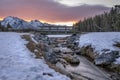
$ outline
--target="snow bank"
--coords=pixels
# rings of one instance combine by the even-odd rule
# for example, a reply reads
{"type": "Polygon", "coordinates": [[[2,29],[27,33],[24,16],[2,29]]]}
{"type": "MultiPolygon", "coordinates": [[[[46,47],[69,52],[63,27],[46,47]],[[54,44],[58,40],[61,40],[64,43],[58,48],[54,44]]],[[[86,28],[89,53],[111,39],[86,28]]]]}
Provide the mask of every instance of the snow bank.
{"type": "Polygon", "coordinates": [[[116,58],[115,64],[120,64],[120,56],[117,60],[116,58]]]}
{"type": "MultiPolygon", "coordinates": [[[[91,47],[94,48],[95,52],[99,53],[97,54],[102,54],[104,52],[106,51],[104,50],[110,50],[105,52],[115,51],[120,51],[120,48],[113,46],[115,43],[116,42],[120,42],[120,32],[94,32],[92,33],[85,34],[80,36],[79,43],[79,47],[84,47],[89,45],[93,46],[91,47]]],[[[120,58],[119,58],[117,59],[116,60],[117,65],[119,63],[120,65],[120,58]]]]}
{"type": "Polygon", "coordinates": [[[85,34],[80,36],[79,42],[79,46],[81,47],[90,45],[94,48],[96,52],[101,53],[103,53],[101,52],[105,49],[109,49],[111,52],[112,50],[119,51],[120,49],[117,47],[113,46],[117,40],[117,42],[120,42],[120,32],[93,32],[95,33],[91,33],[85,34]]]}
{"type": "Polygon", "coordinates": [[[5,32],[7,33],[0,32],[0,80],[71,80],[67,77],[66,76],[54,71],[54,70],[48,67],[48,66],[43,59],[36,59],[33,57],[31,52],[27,49],[25,45],[26,41],[22,40],[19,33],[15,33],[5,32]]]}

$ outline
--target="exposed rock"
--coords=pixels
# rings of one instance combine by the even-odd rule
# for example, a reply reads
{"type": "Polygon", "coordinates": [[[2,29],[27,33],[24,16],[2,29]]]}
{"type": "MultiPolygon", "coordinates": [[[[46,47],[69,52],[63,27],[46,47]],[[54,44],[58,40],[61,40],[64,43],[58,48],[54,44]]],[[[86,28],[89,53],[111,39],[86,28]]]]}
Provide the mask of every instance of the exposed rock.
{"type": "Polygon", "coordinates": [[[50,46],[47,44],[43,42],[38,42],[40,43],[36,46],[41,49],[42,55],[44,56],[45,60],[47,60],[49,62],[54,64],[57,63],[58,59],[57,57],[50,46]]]}
{"type": "Polygon", "coordinates": [[[47,61],[52,63],[55,64],[57,63],[58,59],[54,52],[52,52],[54,51],[50,48],[51,47],[46,44],[42,45],[44,46],[44,50],[43,48],[44,52],[43,57],[44,55],[44,57],[47,61]]]}
{"type": "MultiPolygon", "coordinates": [[[[83,77],[84,80],[86,77],[79,74],[74,74],[71,72],[69,72],[65,69],[67,69],[67,64],[68,66],[72,65],[72,67],[77,66],[80,64],[80,58],[77,58],[79,57],[75,54],[83,54],[87,55],[93,59],[95,59],[96,55],[95,55],[93,50],[95,50],[90,46],[88,46],[81,49],[78,47],[78,43],[79,37],[78,35],[74,34],[71,36],[64,38],[50,38],[45,35],[37,34],[36,33],[36,37],[39,37],[35,39],[37,40],[39,44],[39,49],[40,47],[43,52],[43,55],[46,61],[51,63],[61,70],[63,70],[63,72],[68,74],[70,73],[71,75],[69,76],[74,75],[70,78],[76,77],[74,78],[77,78],[79,79],[75,79],[75,80],[79,80],[83,79],[81,77],[83,77]],[[79,77],[81,78],[79,78],[77,77],[79,77]]],[[[43,75],[46,75],[51,76],[51,74],[44,73],[43,75]]],[[[85,80],[90,80],[89,78],[85,80]]],[[[35,52],[37,52],[36,50],[35,52]]]]}
{"type": "Polygon", "coordinates": [[[68,65],[67,61],[62,58],[60,58],[59,61],[63,64],[64,64],[68,65]]]}
{"type": "Polygon", "coordinates": [[[61,43],[63,43],[67,41],[64,39],[57,39],[56,42],[61,43]]]}
{"type": "Polygon", "coordinates": [[[63,57],[66,61],[72,65],[78,65],[80,62],[78,58],[69,54],[67,54],[64,56],[63,57]]]}
{"type": "Polygon", "coordinates": [[[70,54],[74,52],[70,49],[65,47],[61,47],[63,48],[60,48],[60,51],[65,54],[70,54]]]}
{"type": "Polygon", "coordinates": [[[45,52],[44,55],[44,57],[47,61],[52,63],[55,64],[58,62],[58,59],[56,55],[52,53],[48,52],[45,52]]]}
{"type": "Polygon", "coordinates": [[[117,60],[115,59],[119,57],[119,51],[111,51],[108,49],[103,49],[102,52],[104,52],[100,55],[99,55],[95,53],[93,48],[92,48],[90,44],[89,46],[83,47],[80,49],[80,54],[89,56],[90,58],[94,60],[95,64],[98,65],[104,66],[104,64],[106,68],[111,70],[115,72],[120,72],[120,65],[118,64],[114,64],[114,61],[117,60]]]}
{"type": "Polygon", "coordinates": [[[59,48],[53,48],[53,51],[56,53],[60,53],[61,52],[59,48]]]}
{"type": "Polygon", "coordinates": [[[57,46],[59,44],[56,42],[56,38],[50,38],[48,39],[49,41],[49,45],[52,45],[53,47],[57,46]],[[53,46],[54,44],[55,46],[53,46]]]}
{"type": "Polygon", "coordinates": [[[57,67],[64,70],[65,69],[65,65],[61,64],[63,63],[57,62],[56,64],[56,68],[57,67]]]}
{"type": "Polygon", "coordinates": [[[112,63],[110,67],[110,69],[114,71],[115,72],[119,73],[120,75],[120,64],[118,64],[112,63]]]}
{"type": "Polygon", "coordinates": [[[54,76],[50,73],[43,73],[43,75],[47,75],[52,77],[54,76]]]}
{"type": "Polygon", "coordinates": [[[70,49],[66,47],[55,47],[57,48],[53,48],[53,50],[56,54],[57,53],[70,54],[74,52],[70,49]]]}
{"type": "Polygon", "coordinates": [[[33,51],[36,53],[40,52],[36,49],[33,51]]]}
{"type": "Polygon", "coordinates": [[[105,53],[104,53],[100,55],[95,58],[95,64],[98,65],[106,65],[110,64],[115,61],[115,59],[119,57],[119,52],[117,51],[111,51],[113,52],[105,53]]]}
{"type": "Polygon", "coordinates": [[[67,37],[67,42],[66,40],[67,44],[75,44],[73,45],[78,46],[79,42],[78,44],[79,36],[80,35],[74,34],[71,36],[67,37]]]}
{"type": "Polygon", "coordinates": [[[77,41],[79,37],[78,36],[77,34],[73,34],[72,36],[67,37],[67,42],[69,43],[73,43],[77,41]]]}
{"type": "Polygon", "coordinates": [[[70,45],[68,42],[67,47],[72,49],[76,46],[75,45],[71,43],[70,45]]]}
{"type": "Polygon", "coordinates": [[[45,42],[43,43],[49,44],[50,42],[49,37],[45,35],[43,35],[39,33],[35,33],[33,37],[38,43],[45,42]]]}
{"type": "Polygon", "coordinates": [[[115,46],[120,48],[120,42],[118,42],[116,41],[114,45],[115,46]]]}
{"type": "Polygon", "coordinates": [[[93,48],[92,48],[90,44],[89,46],[83,47],[80,49],[80,53],[81,55],[85,55],[89,57],[94,60],[97,54],[95,53],[93,48]]]}
{"type": "Polygon", "coordinates": [[[79,48],[75,50],[74,53],[80,55],[81,53],[81,49],[79,48]]]}
{"type": "Polygon", "coordinates": [[[116,73],[113,73],[111,76],[112,80],[120,80],[120,74],[116,73]]]}

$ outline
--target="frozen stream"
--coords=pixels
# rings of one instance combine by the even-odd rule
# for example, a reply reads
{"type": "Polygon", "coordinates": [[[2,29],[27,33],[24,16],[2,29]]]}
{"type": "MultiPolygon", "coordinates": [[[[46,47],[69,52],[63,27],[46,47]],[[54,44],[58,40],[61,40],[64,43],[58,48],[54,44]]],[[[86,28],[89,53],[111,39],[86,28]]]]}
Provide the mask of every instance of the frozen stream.
{"type": "Polygon", "coordinates": [[[78,75],[78,76],[81,75],[85,77],[89,78],[93,80],[111,80],[108,76],[108,74],[102,71],[89,61],[85,58],[83,56],[79,56],[80,62],[80,64],[79,65],[75,67],[68,65],[66,68],[67,70],[74,73],[78,75]]]}
{"type": "MultiPolygon", "coordinates": [[[[102,70],[100,69],[88,60],[84,57],[83,56],[79,56],[80,64],[77,66],[66,65],[65,71],[66,70],[70,72],[76,76],[80,79],[87,80],[112,80],[109,78],[109,74],[108,74],[102,70]]],[[[49,37],[57,38],[57,39],[61,38],[62,39],[64,37],[66,37],[66,35],[60,35],[62,36],[58,35],[59,36],[55,35],[50,35],[49,37]]],[[[62,43],[57,43],[60,44],[62,43]]]]}

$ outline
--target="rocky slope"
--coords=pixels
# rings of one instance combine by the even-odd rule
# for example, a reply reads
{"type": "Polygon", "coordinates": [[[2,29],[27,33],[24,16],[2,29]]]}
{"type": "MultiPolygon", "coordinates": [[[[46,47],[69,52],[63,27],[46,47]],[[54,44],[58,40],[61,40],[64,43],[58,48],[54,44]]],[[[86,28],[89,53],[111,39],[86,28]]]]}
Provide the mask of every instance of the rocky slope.
{"type": "MultiPolygon", "coordinates": [[[[109,76],[100,69],[93,64],[82,56],[81,56],[77,54],[81,54],[80,52],[80,48],[78,47],[79,41],[78,43],[79,37],[79,35],[73,34],[72,36],[64,37],[67,35],[61,35],[60,37],[56,35],[50,35],[52,36],[48,35],[49,36],[45,35],[41,35],[40,33],[35,33],[34,35],[33,33],[32,39],[39,45],[37,46],[38,50],[36,51],[42,51],[42,55],[44,56],[45,60],[55,66],[54,69],[56,70],[57,67],[57,71],[58,70],[64,74],[68,75],[73,80],[97,80],[95,79],[104,80],[111,80],[109,76]],[[39,50],[40,49],[42,50],[39,50]]],[[[36,56],[38,56],[37,54],[36,56]]]]}
{"type": "MultiPolygon", "coordinates": [[[[120,75],[120,32],[92,32],[94,33],[89,33],[81,35],[79,39],[79,46],[81,50],[80,49],[80,54],[85,55],[91,58],[92,60],[95,64],[96,65],[101,66],[105,68],[110,71],[111,69],[111,71],[116,73],[120,75]]],[[[113,79],[116,80],[117,80],[117,79],[113,79]]],[[[118,80],[119,79],[120,79],[119,77],[118,80]]]]}

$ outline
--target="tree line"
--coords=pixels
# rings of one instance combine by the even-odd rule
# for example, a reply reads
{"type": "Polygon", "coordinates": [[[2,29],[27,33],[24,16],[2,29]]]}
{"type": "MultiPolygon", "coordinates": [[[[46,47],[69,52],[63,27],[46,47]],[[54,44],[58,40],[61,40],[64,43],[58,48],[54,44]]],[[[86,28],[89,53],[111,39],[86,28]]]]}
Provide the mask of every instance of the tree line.
{"type": "Polygon", "coordinates": [[[100,32],[115,31],[120,31],[120,5],[116,5],[109,11],[111,12],[104,12],[104,13],[100,15],[96,15],[96,16],[85,19],[82,21],[80,21],[73,25],[76,26],[76,29],[81,32],[100,32]]]}
{"type": "Polygon", "coordinates": [[[0,25],[0,31],[4,32],[8,31],[21,32],[25,32],[36,31],[33,29],[15,29],[8,23],[6,27],[1,25],[1,22],[0,25]]]}
{"type": "Polygon", "coordinates": [[[0,22],[0,31],[9,31],[11,28],[12,30],[12,28],[8,22],[7,27],[3,27],[0,22]]]}

